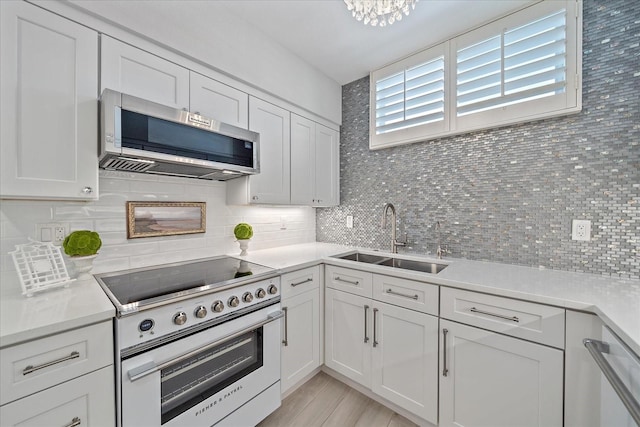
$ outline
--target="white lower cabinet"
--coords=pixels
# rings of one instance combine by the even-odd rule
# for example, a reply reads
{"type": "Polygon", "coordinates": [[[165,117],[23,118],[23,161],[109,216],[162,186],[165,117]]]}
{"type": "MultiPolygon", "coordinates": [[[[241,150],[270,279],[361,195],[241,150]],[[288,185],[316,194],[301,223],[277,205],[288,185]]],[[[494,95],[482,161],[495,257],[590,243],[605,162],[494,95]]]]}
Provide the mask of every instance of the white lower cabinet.
{"type": "Polygon", "coordinates": [[[441,319],[440,328],[442,342],[440,354],[440,426],[482,426],[503,427],[525,426],[550,427],[563,425],[563,351],[511,337],[441,319]]]}
{"type": "Polygon", "coordinates": [[[301,382],[321,365],[321,305],[320,282],[321,274],[319,265],[284,274],[281,277],[282,310],[286,313],[283,323],[281,359],[281,392],[285,393],[301,382]]]}
{"type": "Polygon", "coordinates": [[[320,366],[320,351],[319,347],[320,341],[320,318],[319,314],[320,302],[320,292],[318,288],[287,299],[282,301],[282,309],[286,312],[285,330],[281,355],[281,391],[285,392],[320,366]]]}
{"type": "Polygon", "coordinates": [[[437,338],[438,322],[437,317],[333,289],[327,289],[325,312],[325,364],[337,372],[370,389],[375,393],[431,423],[437,424],[437,338]]]}
{"type": "Polygon", "coordinates": [[[71,427],[80,426],[115,426],[114,385],[114,379],[113,364],[96,371],[0,407],[0,423],[3,427],[16,426],[26,427],[59,426],[71,427]]]}

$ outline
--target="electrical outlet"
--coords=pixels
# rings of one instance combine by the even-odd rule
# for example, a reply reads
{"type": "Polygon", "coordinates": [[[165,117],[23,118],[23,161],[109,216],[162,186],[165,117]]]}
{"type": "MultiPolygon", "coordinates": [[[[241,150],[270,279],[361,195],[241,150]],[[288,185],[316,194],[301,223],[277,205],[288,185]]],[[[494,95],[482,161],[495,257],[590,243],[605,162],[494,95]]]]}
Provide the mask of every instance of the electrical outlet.
{"type": "Polygon", "coordinates": [[[353,217],[352,215],[348,215],[346,218],[346,227],[349,228],[353,228],[353,217]]]}
{"type": "Polygon", "coordinates": [[[572,220],[572,240],[581,241],[590,241],[591,229],[591,220],[572,220]]]}
{"type": "Polygon", "coordinates": [[[65,223],[37,223],[36,226],[36,235],[35,239],[39,241],[46,242],[51,242],[56,245],[61,245],[69,231],[69,225],[65,223]]]}

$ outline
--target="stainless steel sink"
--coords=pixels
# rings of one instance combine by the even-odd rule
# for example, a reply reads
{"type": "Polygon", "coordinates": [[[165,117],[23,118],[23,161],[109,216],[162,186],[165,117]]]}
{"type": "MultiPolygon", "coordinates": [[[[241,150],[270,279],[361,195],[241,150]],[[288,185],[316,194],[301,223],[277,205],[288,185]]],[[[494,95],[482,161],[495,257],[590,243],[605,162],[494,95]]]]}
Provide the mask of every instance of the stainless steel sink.
{"type": "Polygon", "coordinates": [[[337,258],[359,262],[374,264],[378,264],[384,261],[392,259],[392,258],[375,255],[366,254],[358,252],[353,253],[338,257],[337,258]]]}
{"type": "Polygon", "coordinates": [[[445,264],[440,264],[432,262],[411,260],[395,258],[391,258],[380,263],[380,265],[390,266],[391,267],[405,269],[429,273],[436,274],[448,266],[445,264]]]}
{"type": "Polygon", "coordinates": [[[443,270],[448,265],[427,261],[411,260],[407,259],[368,254],[357,252],[335,257],[340,259],[364,263],[385,266],[395,268],[424,272],[432,274],[436,274],[443,270]]]}

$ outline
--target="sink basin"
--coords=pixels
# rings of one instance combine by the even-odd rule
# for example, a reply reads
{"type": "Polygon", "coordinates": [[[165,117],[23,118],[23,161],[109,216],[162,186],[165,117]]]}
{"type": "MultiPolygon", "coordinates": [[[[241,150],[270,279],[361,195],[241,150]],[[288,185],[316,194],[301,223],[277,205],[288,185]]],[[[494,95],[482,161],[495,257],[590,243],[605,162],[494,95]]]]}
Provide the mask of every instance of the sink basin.
{"type": "Polygon", "coordinates": [[[429,273],[436,274],[448,266],[445,264],[440,264],[432,262],[424,261],[419,261],[395,258],[391,258],[380,263],[380,265],[390,266],[391,267],[405,269],[429,273]]]}
{"type": "Polygon", "coordinates": [[[411,260],[407,259],[384,256],[368,254],[357,252],[356,252],[345,255],[335,257],[340,259],[383,266],[394,268],[424,272],[432,274],[436,274],[443,270],[448,265],[427,261],[411,260]]]}
{"type": "Polygon", "coordinates": [[[366,254],[358,252],[338,257],[341,259],[373,264],[378,264],[384,261],[390,260],[392,258],[375,255],[366,254]]]}

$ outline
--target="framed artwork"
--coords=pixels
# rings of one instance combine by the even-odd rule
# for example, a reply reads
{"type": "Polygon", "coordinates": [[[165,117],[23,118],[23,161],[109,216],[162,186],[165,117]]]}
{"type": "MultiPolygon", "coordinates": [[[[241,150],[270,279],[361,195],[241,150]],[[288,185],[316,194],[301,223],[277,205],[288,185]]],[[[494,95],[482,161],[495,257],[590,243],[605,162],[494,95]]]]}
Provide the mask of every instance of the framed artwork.
{"type": "Polygon", "coordinates": [[[126,203],[127,219],[127,239],[137,238],[202,233],[206,232],[206,202],[140,202],[130,201],[126,203]]]}

